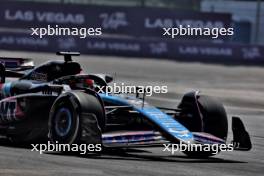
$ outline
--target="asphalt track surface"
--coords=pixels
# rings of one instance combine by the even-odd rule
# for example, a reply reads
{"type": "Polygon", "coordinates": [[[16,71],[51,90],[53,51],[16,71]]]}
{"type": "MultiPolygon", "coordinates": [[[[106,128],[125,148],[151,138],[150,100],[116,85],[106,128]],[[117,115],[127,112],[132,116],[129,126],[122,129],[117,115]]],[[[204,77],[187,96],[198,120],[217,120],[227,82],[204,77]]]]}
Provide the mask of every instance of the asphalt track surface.
{"type": "MultiPolygon", "coordinates": [[[[168,85],[169,93],[162,95],[155,95],[146,100],[156,105],[174,107],[176,106],[184,92],[199,89],[205,94],[214,96],[223,102],[225,106],[230,120],[232,116],[240,116],[243,120],[252,137],[253,149],[248,152],[235,151],[231,152],[223,152],[218,155],[208,159],[191,159],[179,152],[173,155],[166,152],[162,152],[163,148],[145,148],[134,150],[110,152],[104,154],[100,156],[76,156],[50,153],[41,155],[36,152],[31,152],[29,148],[14,147],[8,143],[3,139],[0,140],[0,176],[39,176],[54,175],[69,176],[74,175],[78,176],[95,175],[118,175],[122,176],[133,175],[211,175],[223,175],[227,176],[232,175],[263,175],[264,167],[264,94],[264,69],[260,67],[234,66],[214,65],[195,63],[183,63],[168,61],[162,61],[149,59],[91,56],[82,56],[76,59],[80,62],[87,72],[115,74],[116,81],[123,81],[131,84],[146,85],[168,85]]],[[[0,51],[0,56],[26,57],[35,58],[35,63],[38,64],[48,59],[58,59],[59,57],[52,54],[0,51]]]]}

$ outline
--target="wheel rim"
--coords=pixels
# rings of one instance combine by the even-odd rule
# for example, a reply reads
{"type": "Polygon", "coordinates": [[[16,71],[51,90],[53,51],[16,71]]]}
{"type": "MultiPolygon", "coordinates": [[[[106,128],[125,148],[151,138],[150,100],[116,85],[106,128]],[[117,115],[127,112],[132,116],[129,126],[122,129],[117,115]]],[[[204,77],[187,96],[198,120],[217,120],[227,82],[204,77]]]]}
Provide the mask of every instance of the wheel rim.
{"type": "Polygon", "coordinates": [[[68,108],[62,107],[64,108],[60,108],[56,114],[55,119],[55,130],[56,134],[60,136],[61,137],[62,137],[66,136],[69,132],[71,128],[72,122],[72,116],[71,112],[68,108]]]}

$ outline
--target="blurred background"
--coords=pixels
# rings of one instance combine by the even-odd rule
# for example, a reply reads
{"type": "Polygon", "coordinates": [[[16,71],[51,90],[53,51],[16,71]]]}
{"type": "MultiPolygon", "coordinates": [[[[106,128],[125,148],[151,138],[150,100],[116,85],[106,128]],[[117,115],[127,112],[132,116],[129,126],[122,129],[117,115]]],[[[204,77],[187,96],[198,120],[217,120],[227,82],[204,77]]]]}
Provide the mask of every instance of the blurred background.
{"type": "Polygon", "coordinates": [[[0,49],[11,50],[52,52],[63,50],[79,51],[85,54],[159,58],[186,61],[196,61],[207,62],[259,64],[264,63],[264,1],[260,0],[145,0],[10,0],[1,2],[0,11],[0,49]],[[89,37],[85,39],[81,39],[75,36],[46,36],[40,40],[37,36],[30,36],[30,27],[47,27],[47,25],[55,26],[56,24],[62,27],[102,27],[103,36],[97,37],[89,37]],[[163,36],[163,27],[176,27],[180,25],[189,25],[193,27],[207,27],[211,28],[230,27],[234,28],[234,36],[221,36],[218,38],[190,36],[178,37],[173,40],[163,36]]]}

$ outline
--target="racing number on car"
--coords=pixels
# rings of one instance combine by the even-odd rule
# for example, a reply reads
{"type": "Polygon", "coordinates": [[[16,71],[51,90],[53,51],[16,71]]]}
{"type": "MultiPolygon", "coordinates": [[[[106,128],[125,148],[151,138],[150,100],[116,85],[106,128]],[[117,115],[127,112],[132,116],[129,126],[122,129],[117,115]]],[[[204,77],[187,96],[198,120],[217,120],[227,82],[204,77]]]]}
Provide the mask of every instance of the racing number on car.
{"type": "Polygon", "coordinates": [[[3,122],[9,122],[15,120],[15,115],[16,105],[16,101],[4,101],[0,103],[0,121],[3,122]]]}

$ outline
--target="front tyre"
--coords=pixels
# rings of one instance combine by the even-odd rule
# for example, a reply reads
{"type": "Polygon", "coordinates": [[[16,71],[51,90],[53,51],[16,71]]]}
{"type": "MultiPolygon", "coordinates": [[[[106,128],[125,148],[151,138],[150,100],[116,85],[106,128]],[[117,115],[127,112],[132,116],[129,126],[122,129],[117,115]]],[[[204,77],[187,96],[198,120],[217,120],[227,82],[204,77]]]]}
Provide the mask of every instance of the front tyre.
{"type": "Polygon", "coordinates": [[[55,101],[51,108],[49,119],[49,138],[53,143],[72,144],[78,144],[82,142],[88,142],[86,141],[82,141],[84,132],[86,134],[85,130],[89,130],[93,129],[96,134],[100,133],[101,136],[101,131],[104,127],[105,119],[103,106],[102,105],[96,96],[88,94],[81,92],[67,92],[58,97],[55,101]],[[93,124],[91,121],[90,117],[94,117],[93,124]],[[91,129],[86,127],[92,124],[91,129]],[[89,114],[89,116],[86,115],[89,114]]]}
{"type": "MultiPolygon", "coordinates": [[[[227,115],[224,107],[220,102],[209,96],[203,95],[198,95],[195,98],[195,94],[187,94],[183,99],[183,100],[180,105],[180,108],[184,110],[185,112],[189,112],[193,113],[192,118],[188,120],[188,117],[184,117],[186,118],[185,124],[189,129],[190,131],[195,132],[203,132],[211,134],[215,136],[224,140],[226,140],[228,131],[228,124],[227,115]],[[198,112],[200,112],[202,116],[201,118],[198,112]]],[[[215,151],[201,152],[194,152],[186,151],[184,153],[191,157],[205,158],[206,157],[212,156],[216,154],[215,151]]]]}
{"type": "Polygon", "coordinates": [[[220,102],[209,96],[204,95],[200,95],[199,99],[198,97],[198,101],[203,117],[203,131],[211,134],[222,139],[226,140],[228,131],[228,121],[226,112],[224,107],[220,102]]]}

